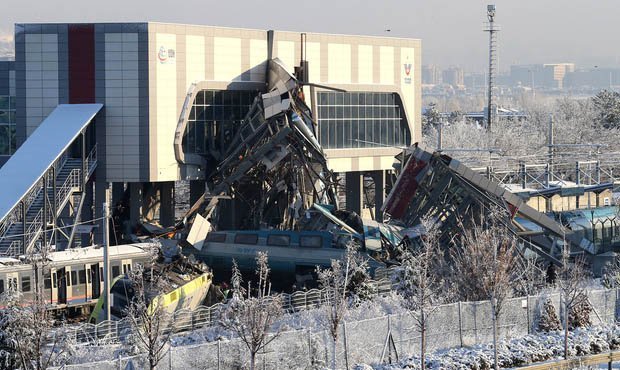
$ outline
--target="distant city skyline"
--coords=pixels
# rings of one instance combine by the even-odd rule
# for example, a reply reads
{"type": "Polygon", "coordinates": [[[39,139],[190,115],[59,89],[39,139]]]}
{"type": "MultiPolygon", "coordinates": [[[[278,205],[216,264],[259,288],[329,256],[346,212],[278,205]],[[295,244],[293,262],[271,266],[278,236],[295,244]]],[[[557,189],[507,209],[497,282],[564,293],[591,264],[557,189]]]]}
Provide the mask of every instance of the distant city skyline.
{"type": "Polygon", "coordinates": [[[361,34],[382,36],[422,38],[422,64],[435,64],[443,68],[459,66],[468,72],[483,72],[486,66],[488,34],[482,31],[486,16],[486,5],[493,2],[497,7],[497,23],[503,28],[499,35],[499,70],[506,71],[513,64],[574,62],[578,68],[591,68],[595,66],[615,66],[620,64],[620,52],[613,47],[620,44],[620,34],[610,31],[620,11],[620,2],[616,0],[598,0],[594,2],[581,0],[548,1],[530,0],[465,1],[445,0],[423,1],[388,0],[374,3],[347,0],[333,1],[294,2],[278,0],[255,2],[235,0],[221,1],[148,2],[143,0],[130,2],[117,0],[102,2],[88,2],[73,0],[63,0],[50,2],[23,0],[16,6],[5,7],[0,15],[0,55],[12,51],[13,23],[44,22],[145,21],[174,22],[234,27],[332,33],[361,34]]]}

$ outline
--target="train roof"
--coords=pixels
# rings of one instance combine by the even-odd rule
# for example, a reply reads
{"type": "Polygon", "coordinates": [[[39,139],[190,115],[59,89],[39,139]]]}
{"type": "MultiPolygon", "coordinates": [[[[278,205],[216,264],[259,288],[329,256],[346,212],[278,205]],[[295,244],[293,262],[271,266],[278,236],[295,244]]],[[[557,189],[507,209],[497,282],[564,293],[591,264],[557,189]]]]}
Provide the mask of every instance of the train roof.
{"type": "MultiPolygon", "coordinates": [[[[90,259],[99,259],[103,257],[103,247],[91,246],[93,247],[76,248],[50,253],[49,260],[56,263],[61,262],[66,262],[90,259]]],[[[135,243],[133,244],[129,244],[113,246],[109,246],[109,254],[111,258],[120,256],[140,254],[148,254],[147,248],[150,248],[151,244],[149,243],[135,243]]]]}

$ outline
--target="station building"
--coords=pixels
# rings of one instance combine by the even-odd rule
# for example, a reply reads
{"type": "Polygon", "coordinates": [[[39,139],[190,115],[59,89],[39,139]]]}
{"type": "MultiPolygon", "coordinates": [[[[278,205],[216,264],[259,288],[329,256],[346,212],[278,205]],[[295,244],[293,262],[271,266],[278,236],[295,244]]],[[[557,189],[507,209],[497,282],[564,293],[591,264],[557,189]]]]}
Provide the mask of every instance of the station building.
{"type": "Polygon", "coordinates": [[[317,136],[327,155],[330,168],[346,177],[348,208],[360,212],[362,207],[362,175],[372,176],[375,181],[378,206],[382,202],[387,171],[392,168],[394,157],[404,147],[421,139],[421,41],[415,39],[275,31],[147,22],[143,23],[48,24],[16,24],[15,29],[15,61],[0,62],[0,161],[5,162],[60,104],[103,103],[85,135],[91,147],[96,145],[97,167],[85,191],[91,192],[86,209],[98,213],[107,188],[112,187],[115,202],[128,188],[130,194],[132,218],[135,222],[144,215],[146,193],[154,191],[161,200],[160,221],[165,225],[173,222],[172,195],[176,180],[190,180],[193,200],[203,191],[205,175],[229,142],[257,94],[265,91],[267,64],[270,59],[279,58],[293,73],[303,60],[307,61],[305,94],[318,125],[317,136]],[[181,148],[186,158],[203,157],[202,165],[181,161],[175,151],[175,132],[183,119],[185,127],[181,148]]]}

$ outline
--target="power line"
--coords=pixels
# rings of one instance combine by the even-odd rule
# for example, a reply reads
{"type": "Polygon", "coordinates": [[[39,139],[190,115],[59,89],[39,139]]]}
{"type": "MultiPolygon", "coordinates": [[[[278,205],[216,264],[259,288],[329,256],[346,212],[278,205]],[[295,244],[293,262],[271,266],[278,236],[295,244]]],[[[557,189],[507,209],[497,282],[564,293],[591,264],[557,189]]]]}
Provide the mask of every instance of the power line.
{"type": "MultiPolygon", "coordinates": [[[[90,220],[84,221],[76,223],[70,225],[66,225],[61,227],[54,227],[50,230],[45,230],[48,231],[53,231],[63,229],[67,229],[80,225],[89,224],[89,223],[103,220],[106,217],[99,217],[101,218],[97,218],[90,220]]],[[[33,232],[31,233],[24,233],[15,235],[11,235],[2,237],[2,239],[11,239],[26,236],[35,235],[39,233],[37,232],[33,232]]]]}

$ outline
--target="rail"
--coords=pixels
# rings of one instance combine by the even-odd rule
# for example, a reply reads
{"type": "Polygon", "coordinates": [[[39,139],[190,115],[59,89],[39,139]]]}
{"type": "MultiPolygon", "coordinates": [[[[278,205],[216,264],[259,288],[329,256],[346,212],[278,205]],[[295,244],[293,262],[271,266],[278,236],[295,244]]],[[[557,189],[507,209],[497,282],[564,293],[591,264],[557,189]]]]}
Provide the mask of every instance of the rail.
{"type": "Polygon", "coordinates": [[[67,152],[65,152],[44,172],[21,200],[11,209],[6,217],[0,221],[0,242],[5,237],[11,226],[17,222],[23,222],[23,218],[27,216],[23,212],[23,208],[28,210],[32,204],[37,198],[40,195],[41,191],[44,187],[43,179],[46,173],[53,167],[56,172],[65,165],[69,157],[67,152]],[[25,205],[25,207],[21,205],[25,205]]]}
{"type": "Polygon", "coordinates": [[[79,188],[81,183],[80,172],[82,172],[78,169],[72,169],[65,180],[62,186],[57,190],[56,201],[56,209],[61,211],[61,207],[66,201],[75,188],[79,188]]]}
{"type": "Polygon", "coordinates": [[[87,171],[87,175],[86,177],[90,176],[94,170],[97,164],[97,145],[95,144],[93,148],[88,155],[85,160],[85,167],[87,171]]]}
{"type": "Polygon", "coordinates": [[[37,240],[41,233],[43,229],[44,220],[43,219],[43,207],[37,213],[33,220],[30,222],[28,227],[25,232],[25,236],[24,251],[28,250],[33,242],[37,240]]]}

